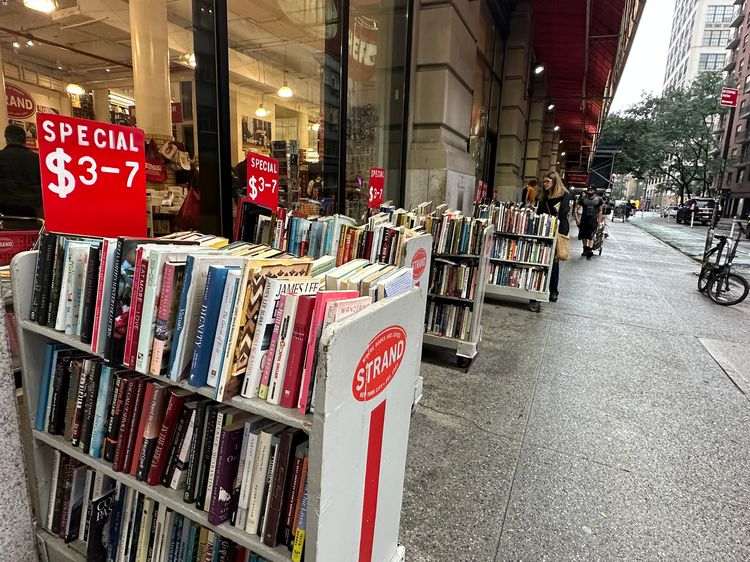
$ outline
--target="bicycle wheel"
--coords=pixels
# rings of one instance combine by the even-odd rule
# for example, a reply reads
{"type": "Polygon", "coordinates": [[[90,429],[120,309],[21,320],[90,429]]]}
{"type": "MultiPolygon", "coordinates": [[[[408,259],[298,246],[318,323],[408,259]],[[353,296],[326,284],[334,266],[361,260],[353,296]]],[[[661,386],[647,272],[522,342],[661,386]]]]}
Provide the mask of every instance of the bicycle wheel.
{"type": "Polygon", "coordinates": [[[714,270],[714,266],[710,264],[703,264],[698,280],[698,289],[701,293],[705,293],[707,288],[709,284],[710,278],[714,270]]]}
{"type": "Polygon", "coordinates": [[[741,303],[747,296],[750,291],[750,286],[745,278],[737,274],[721,272],[717,272],[712,276],[707,290],[710,297],[715,303],[724,306],[731,306],[741,303]]]}

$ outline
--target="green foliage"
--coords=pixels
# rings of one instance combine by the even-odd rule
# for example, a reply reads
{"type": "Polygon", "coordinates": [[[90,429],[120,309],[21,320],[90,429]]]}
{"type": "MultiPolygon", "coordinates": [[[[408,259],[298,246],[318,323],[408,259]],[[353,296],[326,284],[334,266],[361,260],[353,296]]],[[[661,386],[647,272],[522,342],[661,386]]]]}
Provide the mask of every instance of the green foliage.
{"type": "Polygon", "coordinates": [[[615,161],[614,173],[631,174],[640,179],[665,177],[667,185],[679,193],[682,200],[686,194],[699,193],[705,194],[710,191],[713,175],[721,171],[725,163],[710,154],[717,144],[713,131],[713,124],[726,110],[719,107],[718,102],[722,85],[722,77],[716,73],[703,73],[686,89],[669,90],[660,96],[644,95],[639,102],[622,113],[610,115],[606,120],[599,145],[622,149],[615,161]]]}

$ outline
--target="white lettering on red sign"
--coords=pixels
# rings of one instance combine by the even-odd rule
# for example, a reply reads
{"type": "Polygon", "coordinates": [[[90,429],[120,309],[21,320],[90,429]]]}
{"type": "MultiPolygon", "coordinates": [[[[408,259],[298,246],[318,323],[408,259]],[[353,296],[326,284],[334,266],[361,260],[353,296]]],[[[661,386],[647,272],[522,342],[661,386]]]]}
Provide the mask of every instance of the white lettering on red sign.
{"type": "Polygon", "coordinates": [[[370,341],[357,365],[352,383],[352,390],[354,398],[359,401],[368,401],[383,392],[395,375],[404,357],[406,342],[406,332],[399,326],[391,326],[381,331],[370,341]]]}

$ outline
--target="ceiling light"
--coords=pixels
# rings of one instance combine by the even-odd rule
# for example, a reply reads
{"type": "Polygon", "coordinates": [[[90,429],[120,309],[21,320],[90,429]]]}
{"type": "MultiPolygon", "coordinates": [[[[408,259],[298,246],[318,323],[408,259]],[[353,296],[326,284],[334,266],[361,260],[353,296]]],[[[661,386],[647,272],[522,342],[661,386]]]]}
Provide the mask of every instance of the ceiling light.
{"type": "Polygon", "coordinates": [[[26,41],[26,45],[29,47],[33,47],[34,46],[34,42],[30,39],[26,41]]]}
{"type": "Polygon", "coordinates": [[[13,41],[12,43],[12,47],[15,49],[20,49],[21,46],[19,42],[17,41],[13,41]]]}
{"type": "Polygon", "coordinates": [[[270,112],[267,108],[265,108],[263,103],[261,103],[257,109],[255,111],[255,115],[260,118],[263,118],[268,116],[270,112]]]}
{"type": "Polygon", "coordinates": [[[111,69],[109,68],[105,68],[105,72],[109,73],[110,71],[111,73],[111,69]]]}
{"type": "Polygon", "coordinates": [[[312,131],[317,133],[320,129],[320,123],[313,123],[311,127],[312,131]]]}
{"type": "Polygon", "coordinates": [[[544,65],[540,64],[537,64],[534,69],[534,73],[535,75],[539,75],[543,73],[545,69],[544,65]]]}
{"type": "Polygon", "coordinates": [[[289,98],[293,97],[293,91],[288,85],[287,80],[286,73],[285,71],[283,84],[277,92],[277,95],[282,98],[289,98]]]}
{"type": "Polygon", "coordinates": [[[23,4],[26,8],[47,14],[49,14],[55,11],[57,7],[57,4],[55,0],[23,0],[23,4]]]}
{"type": "Polygon", "coordinates": [[[547,108],[548,111],[553,111],[555,108],[556,107],[554,103],[552,103],[548,105],[547,108]]]}
{"type": "Polygon", "coordinates": [[[556,125],[553,130],[556,132],[558,132],[560,130],[560,126],[558,125],[556,125]]]}
{"type": "Polygon", "coordinates": [[[564,151],[560,153],[561,158],[562,157],[566,156],[566,152],[564,151]]]}
{"type": "Polygon", "coordinates": [[[70,83],[66,86],[65,90],[68,94],[73,95],[80,96],[86,93],[85,89],[81,86],[74,83],[70,83]]]}
{"type": "Polygon", "coordinates": [[[559,141],[559,144],[563,144],[564,142],[561,138],[559,141]]]}

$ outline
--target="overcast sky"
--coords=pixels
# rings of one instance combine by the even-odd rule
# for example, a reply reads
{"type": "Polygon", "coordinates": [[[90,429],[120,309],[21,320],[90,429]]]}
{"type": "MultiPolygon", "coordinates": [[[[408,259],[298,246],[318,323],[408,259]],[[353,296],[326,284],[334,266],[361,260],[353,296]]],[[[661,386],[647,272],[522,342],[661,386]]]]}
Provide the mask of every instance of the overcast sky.
{"type": "Polygon", "coordinates": [[[619,85],[610,112],[620,111],[636,103],[641,98],[641,93],[645,91],[657,93],[661,92],[666,64],[672,16],[675,0],[647,0],[639,27],[622,77],[619,85]]]}

